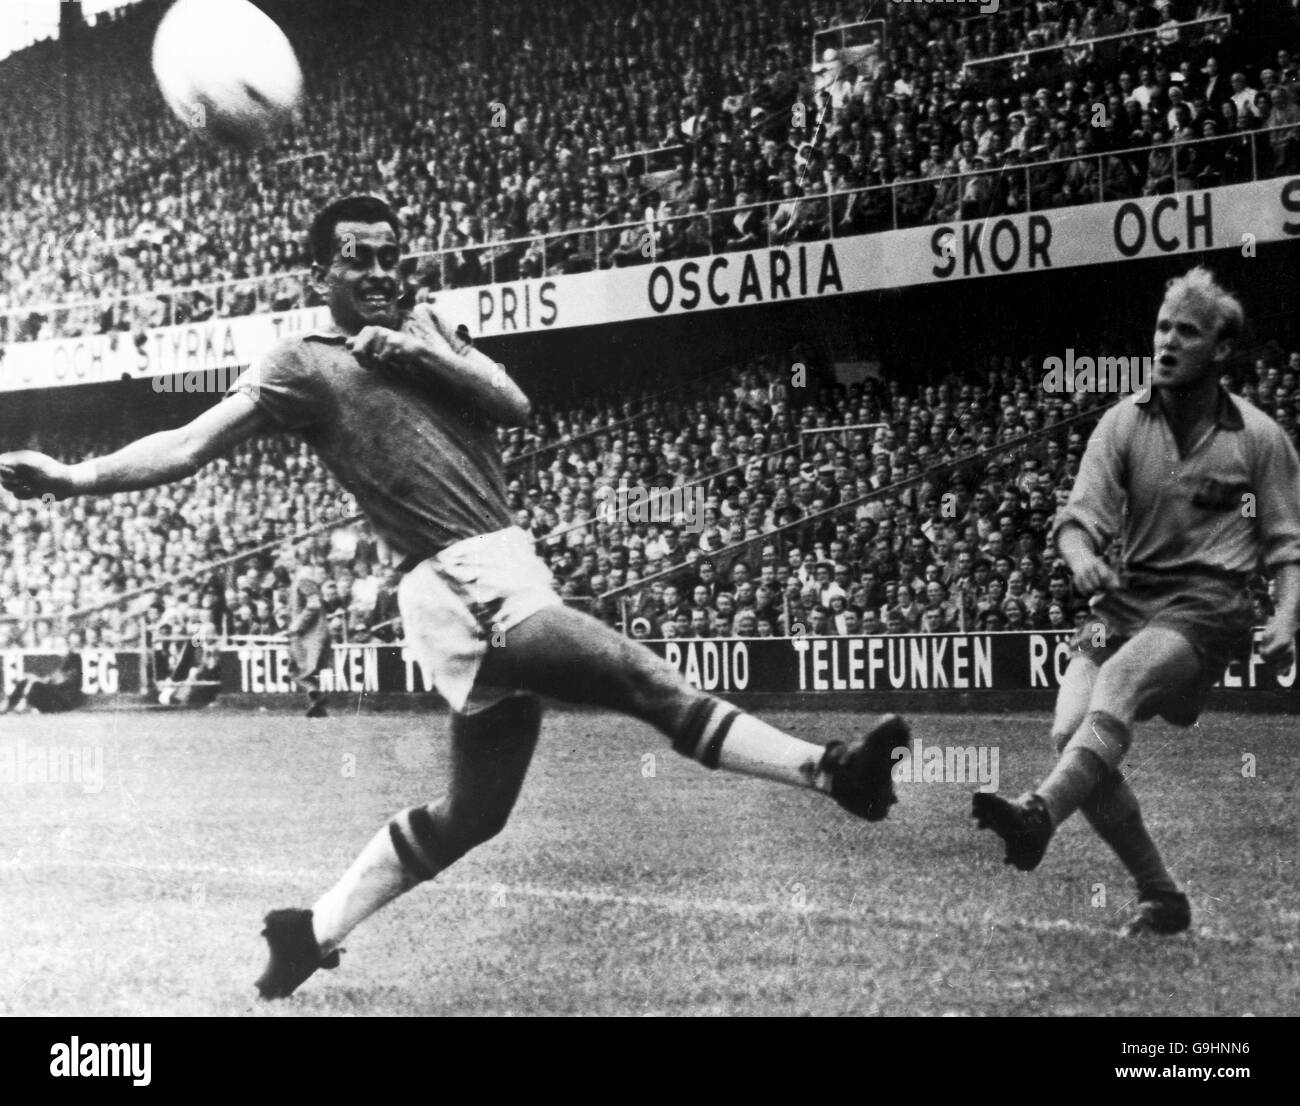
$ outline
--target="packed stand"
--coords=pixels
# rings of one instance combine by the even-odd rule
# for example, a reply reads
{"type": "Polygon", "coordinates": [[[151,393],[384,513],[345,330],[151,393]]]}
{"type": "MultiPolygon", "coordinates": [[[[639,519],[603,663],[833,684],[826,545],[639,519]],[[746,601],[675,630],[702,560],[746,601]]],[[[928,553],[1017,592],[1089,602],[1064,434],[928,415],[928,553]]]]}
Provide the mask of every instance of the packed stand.
{"type": "Polygon", "coordinates": [[[877,13],[873,4],[836,6],[824,0],[681,0],[654,6],[639,0],[554,0],[450,6],[432,22],[425,7],[402,0],[322,0],[311,5],[268,2],[299,48],[311,91],[303,124],[276,148],[251,157],[212,150],[184,136],[148,79],[148,38],[160,7],[145,2],[91,28],[69,62],[56,42],[40,43],[0,63],[0,342],[109,332],[303,306],[313,301],[301,278],[304,231],[314,211],[342,191],[378,191],[392,198],[404,224],[412,291],[576,271],[1226,183],[1300,170],[1296,35],[1262,50],[1247,30],[1284,6],[1280,0],[1007,2],[999,18],[964,18],[931,5],[890,5],[888,48],[854,66],[811,71],[812,31],[877,13]],[[1156,31],[1120,45],[1060,51],[1018,74],[964,63],[1002,53],[1126,31],[1156,31]],[[1233,16],[1232,29],[1181,34],[1168,25],[1223,12],[1233,16]],[[1033,162],[1135,148],[1139,152],[1032,168],[1033,162]],[[1207,136],[1223,139],[1176,154],[1161,145],[1207,136]],[[234,281],[230,288],[182,293],[174,289],[234,281]],[[69,67],[66,98],[58,75],[69,67]]]}
{"type": "MultiPolygon", "coordinates": [[[[687,392],[636,402],[597,399],[570,411],[540,409],[530,428],[499,431],[508,466],[510,508],[549,564],[563,596],[637,638],[1069,629],[1087,609],[1049,545],[1054,512],[1069,494],[1091,423],[1049,429],[1087,407],[1043,392],[1031,359],[969,358],[944,382],[907,391],[896,379],[843,387],[826,374],[792,388],[789,366],[752,364],[714,374],[687,392]],[[647,489],[678,512],[635,512],[628,488],[647,489]],[[810,436],[801,452],[799,431],[881,422],[885,428],[810,436]],[[881,494],[837,512],[821,513],[881,489],[881,494]],[[973,456],[1024,439],[990,457],[973,456]],[[719,552],[747,540],[739,555],[719,552]]],[[[357,510],[303,444],[260,438],[176,486],[62,504],[12,503],[0,519],[0,647],[61,648],[68,613],[159,583],[167,586],[78,621],[88,646],[134,645],[146,628],[157,636],[278,636],[290,631],[303,578],[317,584],[335,641],[400,641],[395,576],[365,525],[328,528],[357,510]],[[280,543],[255,556],[194,575],[195,570],[265,543],[280,543]],[[302,541],[279,541],[315,528],[323,531],[302,541]]],[[[1239,390],[1296,437],[1300,407],[1300,354],[1265,353],[1244,375],[1239,390]]],[[[24,444],[71,459],[110,449],[115,442],[49,434],[24,444]]]]}

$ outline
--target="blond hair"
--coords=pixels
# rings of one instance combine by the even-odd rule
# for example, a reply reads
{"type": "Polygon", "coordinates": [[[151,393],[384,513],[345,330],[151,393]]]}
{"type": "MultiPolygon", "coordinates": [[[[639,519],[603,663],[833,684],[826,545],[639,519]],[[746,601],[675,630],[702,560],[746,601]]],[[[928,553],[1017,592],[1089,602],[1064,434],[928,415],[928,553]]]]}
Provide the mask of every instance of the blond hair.
{"type": "Polygon", "coordinates": [[[1214,274],[1206,267],[1198,265],[1182,275],[1171,279],[1166,283],[1166,299],[1189,298],[1201,304],[1218,321],[1218,338],[1223,339],[1236,339],[1242,333],[1244,326],[1244,311],[1240,301],[1220,284],[1214,274]]]}

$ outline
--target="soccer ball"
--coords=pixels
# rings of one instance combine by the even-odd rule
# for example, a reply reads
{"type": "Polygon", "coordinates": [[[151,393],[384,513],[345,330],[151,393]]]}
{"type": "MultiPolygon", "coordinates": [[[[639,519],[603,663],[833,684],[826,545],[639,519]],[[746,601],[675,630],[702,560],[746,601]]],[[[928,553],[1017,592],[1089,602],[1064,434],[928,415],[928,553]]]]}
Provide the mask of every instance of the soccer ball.
{"type": "Polygon", "coordinates": [[[196,133],[249,151],[267,145],[294,117],[302,96],[303,74],[291,43],[273,20],[247,0],[178,0],[163,18],[154,41],[153,68],[164,98],[176,116],[196,133]]]}

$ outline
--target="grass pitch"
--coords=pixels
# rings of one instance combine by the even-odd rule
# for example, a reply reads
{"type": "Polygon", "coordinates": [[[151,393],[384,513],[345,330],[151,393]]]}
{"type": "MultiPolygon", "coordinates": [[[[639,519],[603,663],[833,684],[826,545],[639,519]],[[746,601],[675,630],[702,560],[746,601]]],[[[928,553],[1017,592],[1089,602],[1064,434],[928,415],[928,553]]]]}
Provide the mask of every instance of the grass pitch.
{"type": "MultiPolygon", "coordinates": [[[[1127,940],[1115,936],[1133,895],[1124,871],[1079,817],[1070,821],[1032,876],[1003,867],[999,842],[969,819],[969,782],[904,783],[890,819],[868,826],[817,795],[711,772],[675,756],[650,728],[607,714],[551,710],[520,806],[505,833],[367,922],[348,941],[340,970],[319,973],[291,1000],[263,1005],[251,986],[265,959],[259,919],[271,907],[310,904],[395,810],[438,796],[445,758],[445,715],[346,715],[312,722],[290,714],[128,712],[0,719],[0,744],[31,761],[58,747],[84,755],[81,782],[0,781],[0,1013],[30,1015],[307,1015],[496,1014],[1271,1015],[1300,1013],[1300,879],[1296,805],[1300,755],[1291,718],[1212,715],[1187,732],[1154,723],[1138,729],[1129,769],[1152,831],[1193,900],[1194,932],[1174,938],[1127,940]]],[[[982,745],[998,751],[1000,791],[1015,795],[1038,779],[1052,761],[1045,716],[913,715],[914,731],[927,746],[982,745]]],[[[820,743],[870,721],[859,715],[802,710],[766,713],[765,718],[820,743]]]]}

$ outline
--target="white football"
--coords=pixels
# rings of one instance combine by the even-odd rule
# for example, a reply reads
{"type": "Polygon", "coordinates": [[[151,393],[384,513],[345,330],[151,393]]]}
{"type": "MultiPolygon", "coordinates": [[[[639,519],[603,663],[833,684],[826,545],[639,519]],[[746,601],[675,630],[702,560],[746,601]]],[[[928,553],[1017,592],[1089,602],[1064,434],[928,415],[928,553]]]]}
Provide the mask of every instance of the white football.
{"type": "Polygon", "coordinates": [[[196,133],[248,150],[267,145],[295,116],[302,97],[303,79],[301,68],[291,43],[273,20],[247,0],[178,0],[163,18],[154,41],[153,68],[164,98],[176,116],[196,133]]]}

